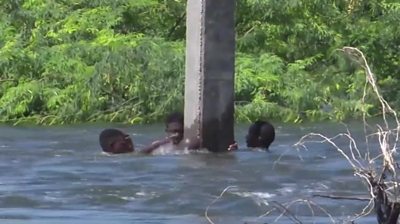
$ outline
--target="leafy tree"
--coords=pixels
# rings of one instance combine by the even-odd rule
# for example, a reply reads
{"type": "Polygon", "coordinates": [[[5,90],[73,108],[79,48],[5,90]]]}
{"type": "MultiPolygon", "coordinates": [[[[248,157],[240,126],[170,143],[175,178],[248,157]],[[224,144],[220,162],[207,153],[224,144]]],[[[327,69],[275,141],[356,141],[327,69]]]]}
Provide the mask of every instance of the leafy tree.
{"type": "MultiPolygon", "coordinates": [[[[185,31],[185,13],[186,1],[180,0],[169,1],[155,0],[118,0],[114,1],[98,0],[47,1],[43,0],[1,0],[0,8],[0,120],[4,122],[29,122],[49,124],[103,121],[138,123],[158,121],[171,111],[182,108],[183,102],[185,31]]],[[[345,45],[356,47],[365,52],[386,98],[399,109],[399,60],[400,32],[398,26],[400,19],[400,3],[394,0],[307,0],[280,1],[276,0],[238,0],[236,10],[237,55],[236,60],[236,115],[238,120],[253,120],[261,117],[292,122],[329,119],[340,120],[360,117],[364,110],[372,116],[379,112],[377,105],[369,104],[362,106],[360,100],[364,83],[360,68],[355,63],[345,58],[339,50],[345,45]]]]}

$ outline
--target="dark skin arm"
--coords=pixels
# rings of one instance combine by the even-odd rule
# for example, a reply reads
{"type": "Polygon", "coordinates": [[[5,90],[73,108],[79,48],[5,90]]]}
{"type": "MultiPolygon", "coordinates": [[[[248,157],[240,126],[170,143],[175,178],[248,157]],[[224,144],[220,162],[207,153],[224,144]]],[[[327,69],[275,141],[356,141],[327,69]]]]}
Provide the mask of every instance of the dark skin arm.
{"type": "Polygon", "coordinates": [[[171,142],[171,139],[170,138],[167,138],[153,142],[151,145],[146,146],[141,150],[139,151],[142,153],[146,154],[150,154],[155,150],[161,146],[170,142],[171,142]]]}
{"type": "MultiPolygon", "coordinates": [[[[164,139],[153,142],[152,144],[147,146],[143,148],[140,152],[146,154],[150,154],[159,147],[165,144],[172,142],[172,138],[175,136],[173,135],[164,139]]],[[[196,137],[198,138],[186,139],[187,148],[190,150],[197,150],[201,148],[201,143],[200,138],[196,137]]],[[[228,150],[229,151],[234,151],[238,149],[238,146],[236,142],[232,143],[234,144],[229,145],[228,150]]]]}
{"type": "Polygon", "coordinates": [[[146,154],[150,154],[155,150],[161,146],[171,142],[173,141],[173,138],[178,134],[174,134],[174,135],[169,136],[163,139],[155,141],[150,145],[144,147],[140,152],[146,154]]]}

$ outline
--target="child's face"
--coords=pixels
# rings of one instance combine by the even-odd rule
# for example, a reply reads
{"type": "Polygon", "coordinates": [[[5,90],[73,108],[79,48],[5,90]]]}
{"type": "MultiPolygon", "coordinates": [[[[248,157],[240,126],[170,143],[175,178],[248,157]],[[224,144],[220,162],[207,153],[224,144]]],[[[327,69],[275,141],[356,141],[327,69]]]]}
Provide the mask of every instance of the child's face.
{"type": "Polygon", "coordinates": [[[117,154],[122,153],[126,153],[133,152],[134,150],[133,142],[132,141],[128,134],[121,136],[120,136],[113,142],[111,146],[112,150],[112,153],[117,154]]]}
{"type": "Polygon", "coordinates": [[[168,123],[166,128],[167,136],[171,138],[173,143],[174,144],[178,144],[182,141],[183,137],[183,124],[182,124],[178,122],[170,122],[172,123],[168,123]]]}

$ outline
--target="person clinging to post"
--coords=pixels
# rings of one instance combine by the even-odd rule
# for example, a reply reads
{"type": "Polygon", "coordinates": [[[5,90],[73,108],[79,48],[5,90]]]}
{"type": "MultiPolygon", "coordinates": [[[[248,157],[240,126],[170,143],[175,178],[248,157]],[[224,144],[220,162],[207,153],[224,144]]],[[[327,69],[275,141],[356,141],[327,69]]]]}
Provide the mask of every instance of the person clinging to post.
{"type": "MultiPolygon", "coordinates": [[[[166,153],[171,152],[175,152],[185,150],[197,150],[201,149],[201,143],[200,139],[195,137],[193,138],[184,139],[184,117],[183,113],[179,112],[173,112],[166,117],[165,124],[165,130],[167,137],[166,139],[160,142],[156,141],[159,145],[159,149],[158,150],[166,152],[166,153]]],[[[233,150],[237,148],[237,144],[234,143],[229,146],[228,151],[233,150]]]]}
{"type": "Polygon", "coordinates": [[[165,122],[165,129],[166,137],[163,139],[154,142],[147,148],[143,150],[147,153],[158,154],[164,154],[176,152],[186,149],[188,149],[188,147],[183,140],[184,134],[184,115],[180,112],[174,112],[166,116],[165,122]]]}
{"type": "MultiPolygon", "coordinates": [[[[165,151],[172,150],[170,151],[179,150],[188,150],[192,151],[201,149],[201,140],[197,137],[184,139],[184,115],[180,112],[175,112],[168,115],[165,122],[166,128],[165,130],[168,138],[172,140],[167,144],[159,146],[161,150],[167,150],[165,151]]],[[[233,142],[230,146],[229,144],[227,151],[232,151],[237,149],[237,143],[233,142]]]]}
{"type": "MultiPolygon", "coordinates": [[[[196,146],[192,144],[186,144],[182,141],[184,128],[183,124],[184,120],[183,114],[179,112],[173,112],[166,117],[165,123],[165,127],[166,137],[160,140],[154,141],[150,145],[146,146],[139,151],[140,153],[149,154],[165,154],[173,152],[177,152],[177,150],[192,148],[196,148],[196,146]]],[[[130,137],[125,133],[120,130],[116,129],[106,129],[101,132],[99,139],[100,144],[104,152],[112,154],[126,153],[133,152],[134,148],[133,143],[130,137]]]]}
{"type": "Polygon", "coordinates": [[[248,148],[257,148],[265,150],[268,150],[271,144],[275,139],[275,129],[273,125],[267,121],[259,120],[258,120],[253,123],[249,126],[248,132],[246,136],[246,144],[248,148]]]}
{"type": "MultiPolygon", "coordinates": [[[[195,150],[200,149],[200,139],[187,139],[183,142],[184,134],[184,117],[182,113],[178,112],[173,112],[166,117],[165,123],[165,127],[166,137],[163,139],[155,141],[151,144],[143,148],[138,152],[148,154],[164,154],[180,152],[185,152],[185,150],[195,150]]],[[[134,151],[134,146],[132,141],[130,137],[125,133],[117,129],[105,129],[100,135],[100,144],[102,147],[103,151],[111,154],[128,153],[134,151]]],[[[228,147],[238,148],[236,143],[228,147]]]]}
{"type": "Polygon", "coordinates": [[[165,122],[166,127],[165,130],[168,139],[171,139],[171,143],[175,146],[177,146],[182,143],[182,142],[184,135],[184,117],[182,113],[178,112],[175,112],[168,115],[165,122]]]}

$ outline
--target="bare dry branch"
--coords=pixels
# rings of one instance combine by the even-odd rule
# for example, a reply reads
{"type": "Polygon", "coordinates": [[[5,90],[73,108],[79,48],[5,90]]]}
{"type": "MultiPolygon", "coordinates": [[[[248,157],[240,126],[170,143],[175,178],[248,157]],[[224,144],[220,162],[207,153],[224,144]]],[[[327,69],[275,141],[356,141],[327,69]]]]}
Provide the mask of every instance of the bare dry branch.
{"type": "Polygon", "coordinates": [[[370,198],[362,197],[354,197],[344,196],[330,195],[314,194],[311,196],[316,197],[320,197],[333,199],[337,199],[342,200],[342,199],[347,200],[353,200],[364,201],[368,201],[372,200],[370,198]]]}
{"type": "Polygon", "coordinates": [[[205,211],[205,216],[207,220],[210,224],[215,224],[209,217],[208,215],[208,211],[211,206],[212,205],[220,199],[225,193],[226,192],[230,189],[232,188],[236,188],[236,186],[229,186],[225,188],[218,197],[211,202],[212,203],[208,205],[205,211]]]}
{"type": "MultiPolygon", "coordinates": [[[[319,133],[309,133],[303,136],[294,146],[297,151],[308,150],[307,144],[312,143],[327,143],[332,146],[349,164],[352,168],[355,176],[360,178],[361,181],[366,184],[369,196],[365,198],[329,195],[314,194],[313,197],[323,197],[338,200],[355,200],[368,202],[360,212],[349,218],[351,223],[360,218],[368,215],[375,210],[379,224],[396,224],[400,213],[400,183],[397,176],[397,170],[399,166],[394,159],[400,134],[400,123],[396,111],[392,109],[388,103],[382,96],[376,82],[376,77],[372,72],[364,55],[361,51],[356,48],[350,47],[345,47],[341,50],[348,55],[364,69],[366,79],[363,91],[362,103],[366,102],[368,92],[370,88],[379,101],[382,113],[383,125],[375,125],[376,132],[371,133],[372,127],[367,121],[367,111],[363,111],[363,119],[365,139],[365,148],[359,148],[358,143],[352,136],[350,131],[346,126],[346,132],[338,134],[330,138],[319,133]],[[344,138],[349,141],[347,147],[343,148],[335,142],[340,138],[344,138]],[[370,140],[376,140],[379,144],[379,148],[370,148],[370,140]],[[388,120],[389,117],[393,118],[395,122],[390,123],[388,120]],[[380,154],[375,156],[372,152],[380,154]]],[[[287,217],[295,223],[302,223],[296,215],[290,211],[291,207],[296,204],[305,204],[309,209],[313,218],[318,210],[328,216],[333,223],[337,223],[332,215],[326,210],[313,201],[306,199],[300,199],[287,203],[280,203],[276,201],[270,202],[271,208],[257,218],[261,218],[270,215],[274,212],[281,212],[276,218],[275,222],[279,221],[283,216],[287,217]]],[[[221,198],[223,194],[234,186],[229,186],[223,190],[221,194],[208,206],[205,212],[205,216],[210,223],[215,224],[208,216],[208,211],[211,205],[221,198]]],[[[274,164],[281,160],[283,153],[274,164]]]]}

